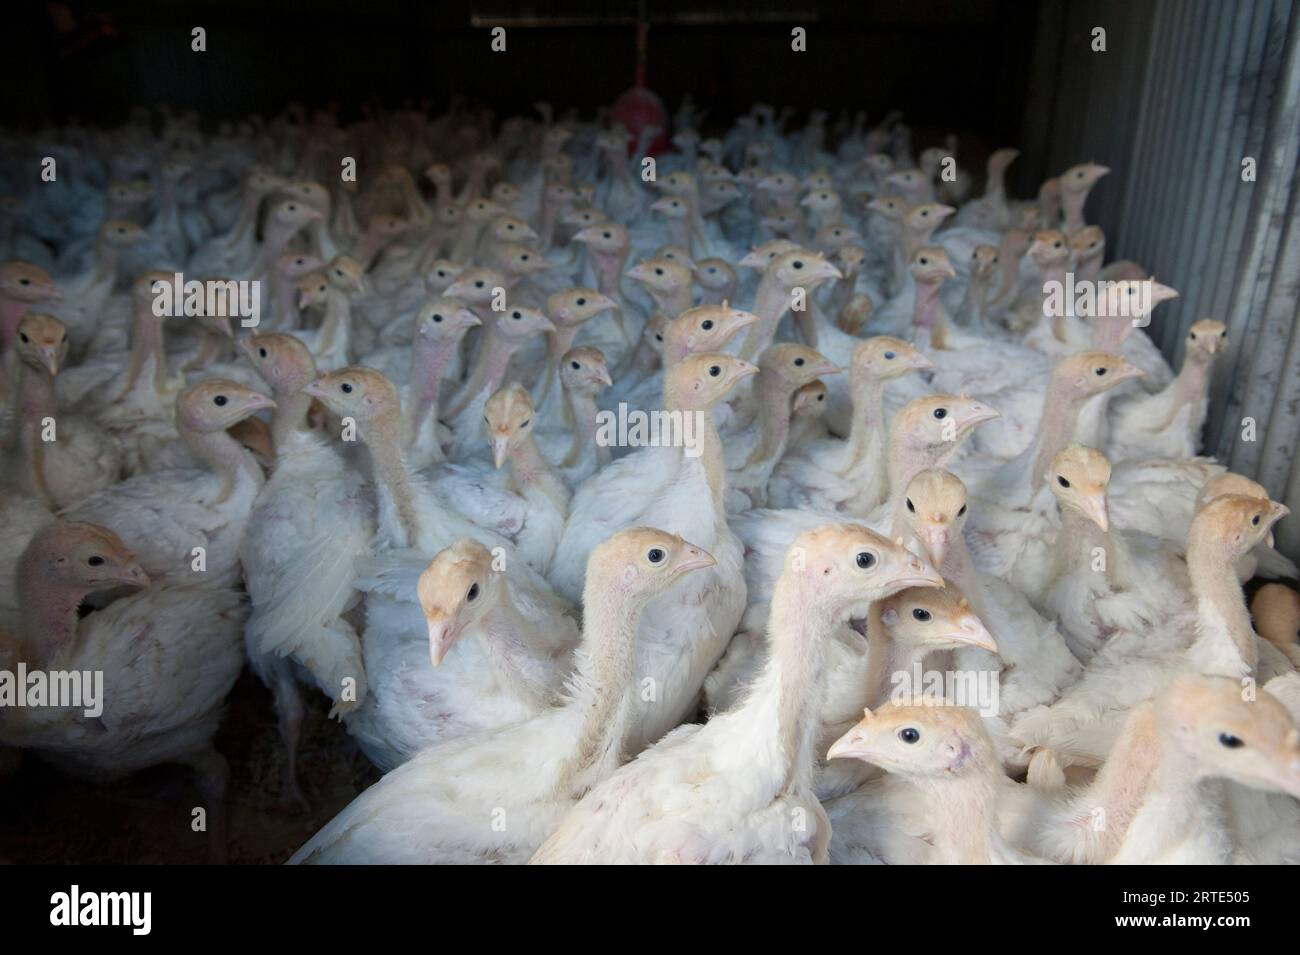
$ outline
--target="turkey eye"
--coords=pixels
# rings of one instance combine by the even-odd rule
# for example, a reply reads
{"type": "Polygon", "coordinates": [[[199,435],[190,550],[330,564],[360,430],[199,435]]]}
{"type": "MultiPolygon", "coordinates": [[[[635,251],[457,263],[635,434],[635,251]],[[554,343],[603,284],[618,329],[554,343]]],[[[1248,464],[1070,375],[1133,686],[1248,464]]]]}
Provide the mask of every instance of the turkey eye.
{"type": "Polygon", "coordinates": [[[915,507],[909,496],[906,500],[906,505],[909,512],[915,513],[915,507]]]}
{"type": "Polygon", "coordinates": [[[513,231],[515,227],[514,226],[513,224],[507,224],[506,226],[506,230],[509,231],[513,231]]]}
{"type": "Polygon", "coordinates": [[[478,598],[480,591],[478,583],[473,583],[467,593],[467,601],[472,602],[478,598]]]}
{"type": "Polygon", "coordinates": [[[265,359],[268,355],[267,349],[264,347],[259,347],[259,356],[265,359]]]}
{"type": "Polygon", "coordinates": [[[709,376],[717,378],[721,374],[721,370],[720,366],[714,365],[708,369],[709,376]]]}
{"type": "Polygon", "coordinates": [[[957,513],[959,517],[964,515],[967,510],[967,505],[963,504],[957,513]]]}
{"type": "Polygon", "coordinates": [[[665,556],[665,552],[659,548],[653,548],[647,552],[647,558],[651,564],[656,564],[661,563],[665,556]]]}
{"type": "Polygon", "coordinates": [[[104,564],[105,560],[102,556],[94,555],[87,559],[88,566],[100,566],[104,564]]]}
{"type": "Polygon", "coordinates": [[[701,324],[701,328],[704,330],[711,330],[714,326],[714,322],[709,319],[705,319],[701,324]]]}
{"type": "Polygon", "coordinates": [[[869,552],[863,551],[856,554],[856,563],[859,568],[866,569],[875,565],[876,561],[875,555],[869,552]]]}
{"type": "Polygon", "coordinates": [[[611,238],[611,234],[607,232],[606,232],[602,234],[602,237],[607,240],[611,238]]]}
{"type": "Polygon", "coordinates": [[[805,363],[805,359],[801,358],[795,358],[793,363],[797,367],[802,367],[805,363]]]}
{"type": "Polygon", "coordinates": [[[20,333],[20,340],[24,343],[29,343],[29,337],[24,333],[20,333]]]}
{"type": "Polygon", "coordinates": [[[921,736],[920,731],[913,727],[906,727],[898,731],[898,738],[903,742],[910,745],[918,742],[921,736]]]}
{"type": "Polygon", "coordinates": [[[1253,517],[1251,522],[1253,526],[1258,526],[1260,523],[1260,515],[1256,514],[1253,517]]]}
{"type": "Polygon", "coordinates": [[[1245,745],[1243,741],[1238,737],[1234,735],[1225,732],[1219,735],[1219,743],[1225,747],[1232,749],[1239,748],[1245,745]]]}
{"type": "Polygon", "coordinates": [[[919,259],[919,264],[924,266],[929,264],[928,258],[923,257],[919,259]]]}
{"type": "Polygon", "coordinates": [[[353,386],[349,383],[344,382],[340,387],[345,394],[351,394],[353,391],[353,386]]]}
{"type": "Polygon", "coordinates": [[[803,268],[805,264],[801,261],[797,260],[792,263],[792,267],[797,270],[803,268]]]}
{"type": "Polygon", "coordinates": [[[521,312],[517,311],[512,313],[512,319],[517,320],[521,320],[522,316],[521,312]]]}
{"type": "Polygon", "coordinates": [[[527,261],[531,258],[528,254],[524,254],[520,256],[522,262],[523,261],[527,261]]]}
{"type": "Polygon", "coordinates": [[[922,608],[916,608],[912,610],[912,615],[915,620],[922,622],[927,622],[932,619],[932,615],[929,611],[922,608]]]}
{"type": "Polygon", "coordinates": [[[475,282],[475,287],[480,289],[483,288],[485,283],[481,280],[475,282]]]}
{"type": "Polygon", "coordinates": [[[929,213],[929,211],[924,209],[921,213],[922,218],[923,217],[928,217],[929,213]]]}
{"type": "Polygon", "coordinates": [[[519,428],[522,429],[528,426],[531,422],[531,418],[529,418],[524,420],[524,421],[520,423],[519,428]]]}
{"type": "Polygon", "coordinates": [[[575,303],[578,307],[585,306],[586,302],[585,296],[584,298],[578,298],[575,303]]]}
{"type": "Polygon", "coordinates": [[[1190,332],[1189,335],[1190,340],[1196,340],[1196,333],[1194,332],[1190,332]]]}
{"type": "Polygon", "coordinates": [[[656,333],[655,338],[658,342],[663,342],[663,335],[659,333],[656,333]]]}
{"type": "Polygon", "coordinates": [[[1071,483],[1067,479],[1060,475],[1058,475],[1057,479],[1060,486],[1067,489],[1071,487],[1071,483]]]}
{"type": "Polygon", "coordinates": [[[1053,244],[1053,248],[1054,248],[1058,249],[1062,247],[1062,242],[1058,241],[1053,244]]]}
{"type": "Polygon", "coordinates": [[[290,205],[287,207],[290,212],[296,211],[297,206],[293,205],[290,205]]]}
{"type": "Polygon", "coordinates": [[[717,270],[716,267],[710,267],[706,270],[710,274],[715,274],[717,270]]]}
{"type": "Polygon", "coordinates": [[[213,398],[214,405],[221,407],[226,405],[229,399],[224,395],[218,395],[213,398]]]}
{"type": "Polygon", "coordinates": [[[946,408],[936,408],[933,412],[933,417],[938,420],[944,419],[948,413],[946,408]]]}
{"type": "Polygon", "coordinates": [[[657,268],[653,271],[655,271],[655,275],[660,276],[662,276],[664,273],[662,268],[657,268]]]}
{"type": "Polygon", "coordinates": [[[892,360],[896,357],[896,353],[892,351],[885,351],[883,357],[887,360],[892,360]]]}
{"type": "Polygon", "coordinates": [[[443,316],[440,314],[434,314],[431,319],[436,323],[441,323],[443,320],[443,316]]]}
{"type": "Polygon", "coordinates": [[[19,280],[19,284],[23,286],[29,286],[31,283],[30,279],[24,278],[19,280]]]}
{"type": "Polygon", "coordinates": [[[572,361],[571,364],[572,369],[577,370],[581,369],[580,363],[576,361],[572,361]]]}
{"type": "Polygon", "coordinates": [[[1095,374],[1100,377],[1103,376],[1107,373],[1107,369],[1103,367],[1098,367],[1100,368],[1095,369],[1095,374]]]}

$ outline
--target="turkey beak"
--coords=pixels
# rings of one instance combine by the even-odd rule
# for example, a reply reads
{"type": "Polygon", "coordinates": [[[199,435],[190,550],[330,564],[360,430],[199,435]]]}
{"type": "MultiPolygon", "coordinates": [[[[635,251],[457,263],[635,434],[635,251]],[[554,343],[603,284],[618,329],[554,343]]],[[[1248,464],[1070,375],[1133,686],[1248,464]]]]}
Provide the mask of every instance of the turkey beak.
{"type": "Polygon", "coordinates": [[[1270,520],[1270,527],[1265,539],[1268,547],[1273,548],[1275,544],[1273,526],[1278,521],[1289,514],[1290,510],[1286,505],[1276,502],[1271,502],[1271,506],[1273,515],[1270,520]]]}
{"type": "Polygon", "coordinates": [[[597,294],[594,299],[594,304],[599,306],[601,312],[619,308],[618,303],[609,297],[602,294],[597,294]]]}
{"type": "Polygon", "coordinates": [[[939,261],[936,267],[939,274],[948,279],[956,278],[956,273],[954,268],[950,262],[944,261],[939,261]]]}
{"type": "Polygon", "coordinates": [[[869,744],[866,729],[859,723],[833,743],[827,753],[827,759],[840,759],[849,758],[870,761],[872,754],[872,750],[869,744]]]}
{"type": "Polygon", "coordinates": [[[890,582],[892,586],[902,589],[909,587],[936,587],[941,588],[945,585],[945,581],[937,571],[919,557],[909,554],[904,561],[903,566],[895,577],[890,582]]]}
{"type": "Polygon", "coordinates": [[[51,376],[56,376],[58,372],[60,362],[59,349],[59,345],[43,345],[38,350],[39,358],[44,368],[49,371],[51,376]]]}
{"type": "Polygon", "coordinates": [[[607,387],[612,386],[613,382],[610,373],[606,367],[600,367],[595,370],[596,374],[596,381],[607,387]]]}
{"type": "Polygon", "coordinates": [[[917,531],[917,537],[921,542],[932,565],[936,567],[942,566],[950,541],[950,533],[947,524],[926,522],[917,531]]]}
{"type": "Polygon", "coordinates": [[[1108,503],[1104,489],[1099,489],[1082,498],[1081,507],[1085,515],[1098,527],[1104,532],[1109,531],[1108,503]]]}
{"type": "Polygon", "coordinates": [[[933,361],[920,352],[916,352],[911,361],[911,366],[913,370],[922,371],[928,371],[933,370],[937,367],[933,361]]]}
{"type": "Polygon", "coordinates": [[[453,620],[440,614],[426,617],[431,662],[434,668],[439,667],[446,654],[454,643],[459,635],[453,620]]]}
{"type": "Polygon", "coordinates": [[[536,241],[540,238],[537,232],[529,226],[525,224],[518,231],[518,239],[523,242],[527,243],[536,241]]]}
{"type": "Polygon", "coordinates": [[[949,639],[958,644],[976,647],[994,653],[998,653],[998,646],[995,639],[980,619],[975,614],[967,614],[960,619],[955,630],[947,635],[949,639]]]}
{"type": "Polygon", "coordinates": [[[1179,294],[1175,289],[1152,279],[1150,282],[1150,299],[1153,306],[1162,302],[1173,299],[1178,298],[1179,294]]]}
{"type": "Polygon", "coordinates": [[[327,392],[322,379],[317,379],[305,385],[302,389],[302,393],[327,403],[327,392]]]}
{"type": "Polygon", "coordinates": [[[123,585],[143,588],[150,585],[151,580],[138,561],[133,558],[123,567],[116,581],[123,585]]]}
{"type": "Polygon", "coordinates": [[[956,416],[960,432],[964,434],[968,430],[982,423],[1001,417],[1000,413],[991,407],[978,402],[973,402],[969,407],[957,412],[956,416]]]}
{"type": "Polygon", "coordinates": [[[64,301],[63,291],[56,286],[52,286],[49,297],[46,300],[50,302],[59,303],[64,301]]]}
{"type": "Polygon", "coordinates": [[[494,464],[495,468],[499,470],[505,462],[507,458],[509,449],[509,437],[498,435],[493,437],[491,442],[494,464]]]}
{"type": "Polygon", "coordinates": [[[829,359],[822,358],[822,360],[816,363],[813,367],[812,371],[818,376],[841,373],[845,370],[829,359]]]}
{"type": "Polygon", "coordinates": [[[1144,377],[1145,373],[1140,367],[1126,363],[1124,367],[1120,368],[1116,373],[1115,378],[1120,381],[1144,377]]]}
{"type": "Polygon", "coordinates": [[[262,410],[274,409],[276,405],[275,401],[270,397],[257,392],[252,392],[245,403],[245,409],[248,416],[262,410]]]}
{"type": "Polygon", "coordinates": [[[735,380],[740,380],[758,374],[759,370],[758,366],[742,360],[737,360],[737,369],[735,373],[735,380]]]}
{"type": "Polygon", "coordinates": [[[744,328],[754,325],[760,321],[758,316],[750,312],[734,310],[729,312],[727,317],[724,321],[732,336],[744,328]]]}
{"type": "Polygon", "coordinates": [[[937,208],[936,213],[937,216],[941,221],[954,214],[957,210],[953,207],[945,205],[942,205],[937,208]]]}
{"type": "Polygon", "coordinates": [[[700,548],[692,546],[685,548],[674,569],[674,577],[678,577],[695,570],[708,568],[715,566],[716,562],[712,555],[700,548]]]}

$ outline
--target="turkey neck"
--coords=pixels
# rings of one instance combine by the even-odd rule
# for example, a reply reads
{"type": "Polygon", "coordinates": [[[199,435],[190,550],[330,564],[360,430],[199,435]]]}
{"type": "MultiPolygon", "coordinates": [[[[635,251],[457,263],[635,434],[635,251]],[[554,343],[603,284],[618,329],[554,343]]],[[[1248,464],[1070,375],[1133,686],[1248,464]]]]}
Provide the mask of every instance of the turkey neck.
{"type": "Polygon", "coordinates": [[[603,580],[597,572],[589,572],[584,587],[583,603],[584,611],[582,646],[578,656],[578,688],[567,707],[582,716],[576,741],[560,777],[558,786],[576,796],[614,771],[622,762],[624,744],[632,722],[637,631],[648,595],[622,591],[620,580],[603,580]]]}
{"type": "Polygon", "coordinates": [[[652,290],[650,294],[659,310],[671,319],[675,319],[692,306],[692,288],[688,285],[675,287],[666,292],[652,290]]]}
{"type": "Polygon", "coordinates": [[[416,495],[408,470],[402,458],[398,436],[400,427],[400,409],[381,414],[368,425],[368,432],[365,437],[371,456],[377,498],[380,535],[394,548],[416,547],[420,533],[420,523],[416,495]]]}
{"type": "Polygon", "coordinates": [[[544,406],[552,392],[559,389],[559,370],[561,358],[570,348],[581,323],[571,323],[558,319],[553,319],[555,331],[546,333],[547,344],[541,391],[538,401],[538,407],[544,406]]]}
{"type": "Polygon", "coordinates": [[[620,280],[628,255],[628,249],[625,248],[616,252],[591,252],[592,267],[597,281],[597,288],[604,295],[618,302],[622,301],[620,280]]]}
{"type": "Polygon", "coordinates": [[[1044,401],[1044,406],[1035,440],[1031,446],[1034,455],[1031,473],[1032,486],[1031,493],[1040,486],[1053,458],[1071,442],[1083,402],[1074,397],[1066,384],[1052,376],[1044,401]]]}
{"type": "Polygon", "coordinates": [[[1197,634],[1192,653],[1202,664],[1201,672],[1238,678],[1255,675],[1258,661],[1256,639],[1247,606],[1233,569],[1236,555],[1227,552],[1222,541],[1213,540],[1214,535],[1201,533],[1189,542],[1187,564],[1197,607],[1197,634]]]}
{"type": "MultiPolygon", "coordinates": [[[[866,684],[866,705],[872,709],[890,701],[894,674],[899,673],[907,674],[910,679],[914,667],[924,661],[927,651],[924,646],[895,640],[883,623],[878,603],[873,603],[867,617],[866,634],[869,651],[866,684]]],[[[914,688],[918,694],[921,688],[914,688]]]]}
{"type": "Polygon", "coordinates": [[[1090,188],[1074,191],[1061,189],[1061,204],[1065,219],[1063,229],[1066,234],[1071,234],[1085,227],[1086,223],[1083,215],[1083,209],[1089,194],[1090,188]]]}
{"type": "Polygon", "coordinates": [[[1071,507],[1061,507],[1061,540],[1069,541],[1074,550],[1067,558],[1075,570],[1092,572],[1093,549],[1103,547],[1105,564],[1102,573],[1103,579],[1108,586],[1115,586],[1117,553],[1114,539],[1110,531],[1103,531],[1089,518],[1071,507]]]}
{"type": "Polygon", "coordinates": [[[983,322],[983,313],[988,294],[991,277],[991,273],[984,273],[978,270],[972,272],[966,292],[959,307],[959,313],[962,323],[969,327],[980,327],[983,322]]]}
{"type": "MultiPolygon", "coordinates": [[[[941,571],[945,580],[951,581],[966,599],[971,612],[985,622],[989,620],[984,599],[983,587],[966,545],[962,529],[954,525],[941,571]]],[[[977,650],[983,655],[989,651],[977,650]]]]}
{"type": "Polygon", "coordinates": [[[568,511],[569,493],[566,486],[543,456],[534,437],[530,435],[518,443],[509,459],[509,471],[512,483],[519,492],[535,488],[547,497],[562,514],[568,511]]]}
{"type": "Polygon", "coordinates": [[[916,282],[913,318],[913,325],[919,331],[929,332],[930,344],[937,348],[945,348],[945,329],[941,321],[939,297],[939,283],[928,280],[916,282]]]}
{"type": "MultiPolygon", "coordinates": [[[[283,252],[299,226],[272,221],[268,228],[261,247],[249,271],[251,278],[259,278],[270,271],[276,260],[283,252]]],[[[329,260],[322,256],[325,261],[329,260]]]]}
{"type": "Polygon", "coordinates": [[[537,705],[543,705],[554,697],[550,683],[551,669],[539,647],[533,646],[533,627],[518,611],[509,595],[509,587],[502,582],[496,602],[480,621],[480,635],[490,667],[500,682],[508,688],[513,696],[526,698],[537,705]]]}
{"type": "Polygon", "coordinates": [[[300,327],[301,321],[301,315],[296,305],[292,280],[278,270],[274,270],[271,278],[275,323],[277,328],[292,331],[300,327]]]}
{"type": "Polygon", "coordinates": [[[21,630],[18,651],[18,659],[35,667],[45,667],[60,651],[73,647],[78,633],[78,611],[82,602],[90,592],[83,587],[69,587],[52,580],[41,567],[29,567],[20,561],[17,577],[21,630]]]}
{"type": "Polygon", "coordinates": [[[1212,365],[1208,358],[1203,356],[1186,356],[1179,372],[1171,386],[1173,397],[1166,424],[1185,406],[1205,401],[1207,397],[1212,365]]]}
{"type": "MultiPolygon", "coordinates": [[[[436,428],[441,379],[460,348],[458,339],[433,341],[417,336],[412,349],[409,398],[411,405],[405,444],[409,448],[418,441],[420,433],[427,424],[436,428]]],[[[431,443],[437,458],[442,458],[441,450],[436,439],[431,443]]]]}
{"type": "Polygon", "coordinates": [[[321,353],[326,353],[341,343],[345,344],[350,336],[351,320],[351,308],[348,294],[331,286],[326,293],[326,306],[316,350],[321,353]]]}
{"type": "Polygon", "coordinates": [[[34,368],[23,362],[19,364],[17,430],[20,468],[17,482],[20,488],[27,493],[47,501],[49,497],[44,478],[44,441],[41,437],[42,421],[57,414],[53,377],[45,368],[34,368]]]}
{"type": "Polygon", "coordinates": [[[843,476],[861,463],[874,445],[884,446],[883,436],[885,432],[883,396],[886,384],[885,379],[858,373],[851,383],[851,394],[853,417],[850,429],[845,468],[839,474],[843,476]]]}
{"type": "Polygon", "coordinates": [[[313,369],[305,375],[273,388],[276,405],[272,415],[271,432],[272,445],[277,454],[277,460],[281,459],[281,453],[288,445],[288,440],[291,434],[304,428],[313,398],[302,391],[303,387],[316,377],[313,369]]]}
{"type": "Polygon", "coordinates": [[[774,269],[769,269],[764,275],[757,290],[753,312],[759,316],[759,321],[750,326],[739,352],[741,359],[753,362],[756,356],[766,349],[773,341],[779,321],[790,304],[789,293],[774,269]]]}
{"type": "Polygon", "coordinates": [[[151,368],[153,381],[149,383],[155,393],[162,394],[167,374],[163,330],[164,318],[154,315],[150,302],[136,302],[126,384],[120,394],[116,396],[119,400],[134,391],[140,383],[140,377],[146,368],[151,368]]]}
{"type": "Polygon", "coordinates": [[[453,401],[453,406],[448,412],[449,419],[457,417],[481,394],[492,394],[499,388],[505,376],[511,357],[520,343],[501,334],[498,327],[498,319],[492,318],[485,327],[484,337],[473,372],[453,401]]]}
{"type": "Polygon", "coordinates": [[[782,454],[789,434],[791,401],[793,390],[790,384],[769,368],[761,370],[757,376],[755,386],[759,408],[759,422],[760,434],[759,441],[744,466],[748,468],[773,460],[782,454]]]}
{"type": "Polygon", "coordinates": [[[724,759],[735,760],[754,776],[751,783],[759,788],[760,798],[771,799],[798,786],[810,787],[817,758],[814,746],[820,723],[820,694],[824,665],[824,643],[834,627],[844,625],[843,612],[817,596],[810,587],[792,573],[783,573],[777,582],[772,599],[768,629],[770,645],[770,660],[743,702],[733,711],[735,723],[745,729],[724,759]]]}
{"type": "Polygon", "coordinates": [[[991,304],[997,306],[1004,304],[1012,300],[1019,283],[1019,256],[1014,254],[1013,242],[1011,237],[1005,235],[999,246],[999,258],[1001,265],[999,290],[991,304]]]}
{"type": "MultiPolygon", "coordinates": [[[[668,387],[665,382],[664,405],[667,411],[678,413],[684,428],[688,418],[693,422],[696,444],[700,452],[699,459],[704,468],[712,496],[716,520],[716,529],[720,531],[726,528],[724,497],[725,463],[720,437],[713,418],[712,406],[700,408],[668,387]]],[[[686,461],[685,448],[681,448],[682,462],[686,461]]]]}
{"type": "Polygon", "coordinates": [[[255,226],[258,211],[264,194],[251,189],[246,190],[242,199],[240,213],[235,225],[227,236],[226,243],[229,247],[235,245],[251,233],[255,226]]]}
{"type": "Polygon", "coordinates": [[[594,446],[597,464],[601,468],[611,460],[610,448],[597,441],[598,427],[597,415],[598,409],[594,394],[578,389],[572,389],[567,392],[570,414],[574,430],[573,441],[567,454],[562,463],[562,467],[575,467],[582,459],[586,448],[594,446]]]}
{"type": "Polygon", "coordinates": [[[951,865],[987,865],[993,862],[993,844],[996,839],[998,788],[997,778],[980,765],[956,776],[922,777],[911,779],[926,806],[926,818],[930,821],[931,837],[934,848],[928,863],[951,865]]]}
{"type": "Polygon", "coordinates": [[[178,422],[178,429],[183,439],[193,454],[221,478],[221,491],[211,503],[220,504],[228,498],[234,488],[237,478],[242,474],[260,481],[262,477],[261,469],[253,455],[224,430],[209,432],[198,432],[186,427],[178,422]]]}
{"type": "Polygon", "coordinates": [[[845,270],[842,278],[837,280],[832,290],[827,303],[827,313],[836,317],[853,298],[858,272],[845,270]]]}

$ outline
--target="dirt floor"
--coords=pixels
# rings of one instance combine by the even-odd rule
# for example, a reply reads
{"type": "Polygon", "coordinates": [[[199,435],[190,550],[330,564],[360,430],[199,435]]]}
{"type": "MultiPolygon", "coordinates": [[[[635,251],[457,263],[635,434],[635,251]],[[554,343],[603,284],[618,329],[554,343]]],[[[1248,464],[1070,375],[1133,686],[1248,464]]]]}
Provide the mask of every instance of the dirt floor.
{"type": "MultiPolygon", "coordinates": [[[[49,863],[150,864],[207,863],[208,836],[191,830],[191,808],[201,803],[187,769],[163,766],[112,785],[97,786],[63,776],[29,756],[13,774],[0,778],[0,863],[49,863]]],[[[282,806],[283,755],[270,693],[246,670],[231,693],[217,746],[231,764],[228,861],[239,864],[279,864],[380,775],[337,722],[328,719],[329,702],[319,694],[303,694],[307,710],[299,756],[301,783],[313,811],[282,806]]]]}

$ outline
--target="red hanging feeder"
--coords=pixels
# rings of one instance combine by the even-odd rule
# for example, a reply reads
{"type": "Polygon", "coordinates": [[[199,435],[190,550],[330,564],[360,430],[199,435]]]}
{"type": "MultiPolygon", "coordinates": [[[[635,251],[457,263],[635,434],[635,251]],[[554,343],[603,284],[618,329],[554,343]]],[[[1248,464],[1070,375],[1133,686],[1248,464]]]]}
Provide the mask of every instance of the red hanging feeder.
{"type": "Polygon", "coordinates": [[[661,131],[651,142],[646,150],[646,155],[656,155],[669,147],[669,121],[667,111],[661,99],[646,87],[647,59],[647,38],[649,26],[644,13],[644,4],[640,4],[638,9],[637,38],[637,60],[635,72],[634,86],[621,94],[612,105],[610,113],[613,119],[622,124],[628,133],[628,149],[631,154],[643,130],[649,127],[658,127],[661,131]]]}

